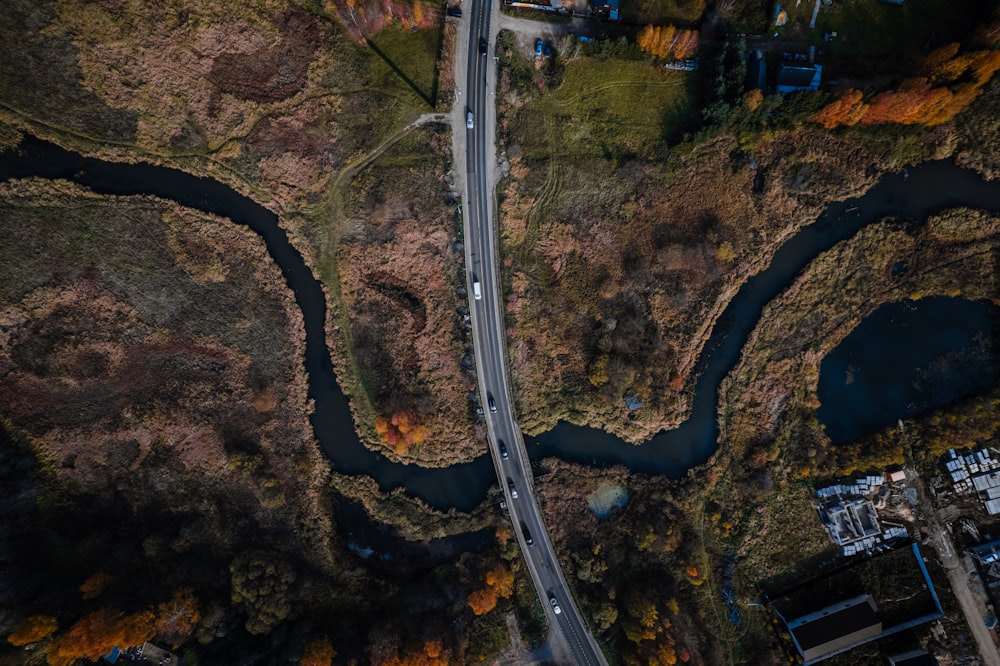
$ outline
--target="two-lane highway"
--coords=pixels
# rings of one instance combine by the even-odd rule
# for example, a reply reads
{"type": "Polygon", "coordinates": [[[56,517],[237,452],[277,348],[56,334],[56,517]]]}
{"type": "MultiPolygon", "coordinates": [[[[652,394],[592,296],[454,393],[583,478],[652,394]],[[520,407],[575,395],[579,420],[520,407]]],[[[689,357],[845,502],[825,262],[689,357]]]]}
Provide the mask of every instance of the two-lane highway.
{"type": "Polygon", "coordinates": [[[606,666],[606,661],[569,592],[536,503],[529,463],[521,434],[514,418],[507,374],[501,301],[498,273],[498,246],[494,223],[494,196],[491,166],[495,163],[494,135],[496,125],[494,87],[496,68],[494,56],[495,36],[490,32],[493,8],[487,0],[471,0],[466,3],[469,36],[467,58],[467,79],[462,117],[466,124],[465,241],[474,342],[480,393],[488,426],[490,445],[501,486],[506,494],[511,520],[535,586],[554,632],[549,637],[556,654],[564,653],[564,659],[583,666],[606,666]]]}

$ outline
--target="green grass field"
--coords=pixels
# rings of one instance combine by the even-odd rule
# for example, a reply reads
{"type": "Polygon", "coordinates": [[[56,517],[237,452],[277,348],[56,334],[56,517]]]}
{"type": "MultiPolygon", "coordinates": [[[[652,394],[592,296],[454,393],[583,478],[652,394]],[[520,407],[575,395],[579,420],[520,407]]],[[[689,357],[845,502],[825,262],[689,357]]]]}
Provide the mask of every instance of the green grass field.
{"type": "Polygon", "coordinates": [[[832,12],[821,11],[817,20],[816,29],[810,33],[810,40],[826,51],[827,59],[835,69],[843,69],[846,75],[852,72],[881,73],[912,73],[927,51],[955,41],[960,41],[980,20],[990,4],[977,0],[908,0],[900,6],[877,0],[841,0],[832,12]],[[823,32],[838,32],[838,37],[829,42],[822,42],[823,32]]]}
{"type": "MultiPolygon", "coordinates": [[[[376,47],[386,58],[374,56],[371,61],[371,80],[381,87],[398,88],[401,84],[419,90],[421,95],[429,99],[434,99],[437,77],[437,60],[441,33],[440,28],[411,31],[400,27],[390,27],[369,38],[368,42],[376,47]]],[[[423,112],[432,110],[424,105],[423,112]]]]}
{"type": "Polygon", "coordinates": [[[517,121],[522,126],[511,134],[523,137],[522,148],[526,157],[549,155],[597,155],[609,159],[627,156],[649,156],[657,146],[678,133],[689,118],[691,78],[689,74],[656,68],[645,62],[603,61],[587,58],[567,63],[562,85],[536,99],[520,111],[517,121]]]}
{"type": "Polygon", "coordinates": [[[845,51],[866,55],[876,55],[895,51],[920,52],[931,40],[931,47],[958,40],[975,25],[985,3],[980,0],[908,0],[900,6],[878,0],[842,0],[834,11],[828,13],[821,11],[817,20],[817,31],[837,30],[843,38],[830,42],[829,50],[834,53],[845,51]]]}

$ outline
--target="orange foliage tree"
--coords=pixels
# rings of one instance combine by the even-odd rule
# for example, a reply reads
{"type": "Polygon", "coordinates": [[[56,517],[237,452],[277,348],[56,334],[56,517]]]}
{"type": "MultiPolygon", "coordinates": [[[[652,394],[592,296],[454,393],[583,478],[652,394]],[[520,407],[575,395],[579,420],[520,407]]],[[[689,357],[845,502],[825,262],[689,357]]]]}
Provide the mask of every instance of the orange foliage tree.
{"type": "Polygon", "coordinates": [[[698,42],[698,33],[691,30],[678,30],[673,26],[669,25],[663,26],[657,26],[647,25],[640,33],[637,39],[637,44],[641,49],[658,57],[666,58],[672,54],[675,59],[684,59],[693,56],[697,48],[698,42]]]}
{"type": "Polygon", "coordinates": [[[45,638],[54,633],[58,626],[57,620],[51,616],[41,615],[34,615],[28,617],[21,621],[12,633],[8,637],[8,642],[15,646],[22,646],[37,642],[45,638]]]}
{"type": "Polygon", "coordinates": [[[494,609],[499,598],[509,598],[513,592],[514,578],[513,573],[500,564],[486,573],[484,580],[485,585],[482,589],[473,591],[469,596],[468,603],[475,615],[482,615],[494,609]]]}
{"type": "Polygon", "coordinates": [[[401,412],[395,413],[388,417],[384,416],[377,417],[375,426],[376,432],[383,441],[390,445],[397,455],[406,455],[412,447],[424,442],[428,434],[427,428],[421,424],[420,418],[414,409],[401,412]]]}
{"type": "Polygon", "coordinates": [[[63,635],[54,642],[47,655],[47,659],[52,666],[61,666],[72,663],[79,658],[85,658],[95,661],[115,647],[115,627],[120,614],[109,609],[100,609],[81,618],[63,635]]]}
{"type": "Polygon", "coordinates": [[[473,614],[478,616],[487,613],[495,608],[497,601],[497,596],[496,591],[492,588],[487,586],[485,588],[471,592],[468,598],[468,604],[472,610],[473,614]]]}
{"type": "Polygon", "coordinates": [[[760,89],[754,88],[743,95],[743,102],[745,107],[752,112],[757,110],[761,105],[763,101],[763,94],[760,89]]]}
{"type": "Polygon", "coordinates": [[[840,98],[817,112],[811,119],[829,128],[857,124],[868,125],[894,123],[934,126],[948,121],[969,106],[982,88],[1000,68],[1000,51],[989,50],[958,53],[959,45],[949,44],[934,51],[924,60],[924,70],[927,76],[905,80],[896,89],[879,93],[867,103],[862,102],[862,92],[852,89],[845,91],[840,98]]]}
{"type": "Polygon", "coordinates": [[[450,650],[444,650],[441,640],[427,640],[422,649],[407,653],[402,656],[394,655],[389,659],[376,661],[374,666],[447,666],[451,663],[450,656],[450,650]]]}
{"type": "Polygon", "coordinates": [[[200,619],[199,604],[191,588],[183,588],[174,592],[172,597],[169,601],[162,603],[157,607],[155,632],[164,640],[176,645],[182,642],[191,635],[200,619]]]}
{"type": "Polygon", "coordinates": [[[300,666],[330,666],[337,653],[334,649],[330,641],[326,638],[320,638],[312,641],[306,645],[302,658],[300,662],[300,666]]]}
{"type": "Polygon", "coordinates": [[[96,598],[102,594],[107,585],[112,579],[110,575],[104,572],[98,572],[87,578],[79,588],[82,594],[83,600],[88,600],[96,598]]]}
{"type": "Polygon", "coordinates": [[[830,130],[840,125],[853,125],[858,122],[866,107],[862,102],[863,95],[860,90],[850,89],[843,92],[838,100],[827,105],[814,115],[812,119],[830,130]]]}
{"type": "Polygon", "coordinates": [[[111,639],[114,645],[125,647],[138,646],[153,638],[156,632],[156,615],[151,611],[147,610],[125,616],[116,621],[112,629],[111,639]]]}

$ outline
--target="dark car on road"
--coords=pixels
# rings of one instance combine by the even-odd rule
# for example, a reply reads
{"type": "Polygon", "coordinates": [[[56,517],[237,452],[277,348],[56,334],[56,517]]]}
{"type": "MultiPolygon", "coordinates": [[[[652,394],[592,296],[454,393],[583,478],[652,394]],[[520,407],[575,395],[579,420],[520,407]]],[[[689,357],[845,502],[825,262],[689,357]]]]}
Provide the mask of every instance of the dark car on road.
{"type": "Polygon", "coordinates": [[[504,442],[502,440],[498,440],[498,446],[502,460],[508,460],[509,456],[507,449],[504,442]]]}
{"type": "Polygon", "coordinates": [[[521,525],[522,532],[526,543],[529,547],[533,546],[533,541],[529,531],[525,523],[522,520],[521,525]]]}
{"type": "Polygon", "coordinates": [[[488,393],[487,395],[488,401],[488,405],[491,412],[495,413],[497,410],[495,402],[492,394],[488,393]]]}
{"type": "Polygon", "coordinates": [[[512,479],[508,478],[507,481],[511,496],[512,499],[518,499],[518,494],[515,485],[512,479]]]}
{"type": "Polygon", "coordinates": [[[479,43],[479,53],[482,55],[486,55],[488,51],[488,40],[484,38],[480,38],[479,43]]]}
{"type": "Polygon", "coordinates": [[[551,55],[552,50],[550,42],[546,42],[544,45],[543,56],[548,59],[551,55]]]}
{"type": "Polygon", "coordinates": [[[462,16],[462,12],[461,8],[453,7],[452,8],[448,8],[446,12],[448,16],[452,17],[461,18],[462,16]]]}

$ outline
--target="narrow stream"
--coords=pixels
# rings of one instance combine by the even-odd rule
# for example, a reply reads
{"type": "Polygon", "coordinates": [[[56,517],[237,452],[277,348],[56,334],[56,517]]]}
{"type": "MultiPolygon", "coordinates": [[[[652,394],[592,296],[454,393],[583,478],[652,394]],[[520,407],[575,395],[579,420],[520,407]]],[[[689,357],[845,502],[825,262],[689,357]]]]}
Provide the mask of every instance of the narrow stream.
{"type": "Polygon", "coordinates": [[[306,337],[305,365],[308,375],[310,396],[316,403],[311,419],[314,431],[323,451],[338,472],[346,474],[365,474],[375,478],[383,491],[404,485],[408,492],[443,510],[453,507],[468,512],[483,501],[490,486],[496,483],[494,468],[487,453],[469,463],[437,469],[395,463],[363,446],[356,433],[347,400],[336,380],[325,338],[326,305],[322,287],[279,225],[276,214],[219,182],[191,175],[179,170],[147,164],[114,163],[86,157],[36,139],[27,139],[18,150],[0,154],[0,182],[16,178],[35,177],[70,180],[103,194],[121,195],[154,195],[197,210],[222,216],[251,229],[263,239],[269,253],[281,270],[302,312],[306,337]]]}
{"type": "MultiPolygon", "coordinates": [[[[469,463],[436,470],[395,463],[363,446],[356,435],[346,399],[336,381],[325,340],[325,301],[320,285],[278,224],[276,215],[223,184],[173,169],[145,164],[119,164],[84,157],[39,140],[29,139],[18,150],[0,155],[0,181],[31,176],[74,181],[100,193],[119,195],[155,195],[199,210],[224,216],[259,233],[288,283],[303,314],[306,336],[306,367],[309,378],[309,393],[317,405],[311,422],[322,449],[339,473],[370,475],[384,491],[400,486],[438,509],[470,510],[482,502],[495,480],[493,465],[486,454],[469,463]]],[[[813,258],[871,222],[888,215],[921,219],[936,211],[958,206],[1000,211],[1000,183],[985,183],[978,175],[947,162],[933,162],[911,169],[908,180],[899,175],[886,176],[863,197],[830,205],[825,213],[779,249],[770,267],[744,284],[717,322],[695,368],[698,374],[692,416],[676,430],[662,432],[642,446],[632,446],[605,432],[561,423],[550,432],[528,440],[532,459],[553,455],[569,460],[598,465],[623,464],[636,471],[677,476],[708,459],[717,446],[716,408],[719,383],[733,366],[764,305],[780,293],[813,258]]]]}
{"type": "Polygon", "coordinates": [[[676,429],[661,432],[641,446],[631,446],[605,431],[561,423],[550,431],[530,440],[530,452],[533,458],[551,456],[582,463],[601,465],[624,465],[637,472],[664,474],[677,479],[689,469],[706,461],[715,450],[718,431],[716,420],[719,384],[739,359],[742,349],[764,306],[790,285],[798,274],[818,255],[851,236],[866,225],[888,216],[921,220],[936,212],[960,206],[1000,213],[1000,182],[986,182],[975,172],[962,169],[947,161],[934,161],[909,170],[909,177],[898,174],[886,175],[862,197],[830,204],[816,222],[804,228],[777,251],[770,266],[743,285],[714,326],[711,336],[696,365],[696,380],[691,417],[676,429]]]}

